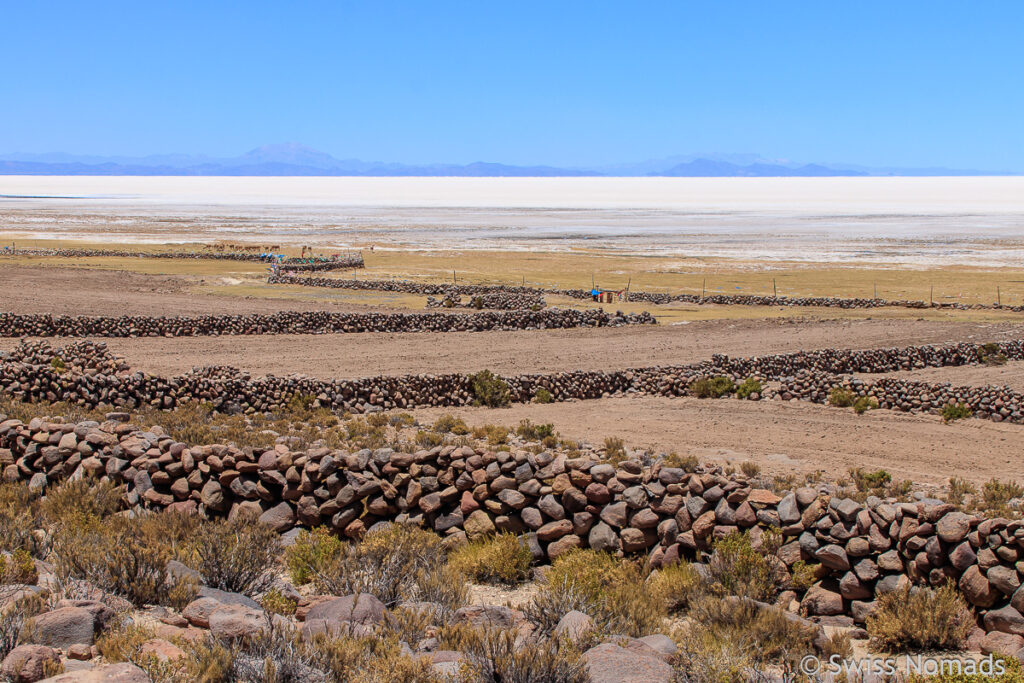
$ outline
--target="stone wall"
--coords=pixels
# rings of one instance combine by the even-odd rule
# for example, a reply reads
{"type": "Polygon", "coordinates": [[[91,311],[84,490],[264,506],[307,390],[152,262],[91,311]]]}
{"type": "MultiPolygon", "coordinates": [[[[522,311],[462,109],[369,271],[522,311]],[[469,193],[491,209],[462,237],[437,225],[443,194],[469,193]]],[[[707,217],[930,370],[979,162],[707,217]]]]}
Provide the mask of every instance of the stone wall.
{"type": "Polygon", "coordinates": [[[552,308],[540,311],[511,311],[468,313],[344,313],[320,311],[285,312],[270,314],[185,316],[79,316],[0,313],[0,336],[13,337],[29,336],[42,337],[116,337],[293,334],[327,334],[373,332],[471,332],[615,326],[637,324],[656,324],[651,314],[611,314],[597,310],[577,310],[552,308]]]}
{"type": "MultiPolygon", "coordinates": [[[[201,400],[225,412],[270,412],[283,408],[295,396],[312,396],[319,406],[356,413],[399,408],[469,405],[475,399],[469,374],[384,376],[354,379],[323,380],[302,376],[254,378],[232,367],[204,367],[173,377],[152,376],[130,371],[122,360],[114,358],[102,343],[81,342],[56,350],[44,342],[22,342],[10,354],[0,355],[0,389],[25,402],[64,401],[91,407],[102,404],[131,408],[143,405],[171,408],[184,401],[201,400]]],[[[896,410],[938,413],[950,401],[963,403],[979,418],[1024,424],[1024,395],[1008,388],[995,386],[956,387],[946,383],[926,383],[894,378],[855,378],[842,373],[874,373],[979,363],[983,346],[974,344],[859,350],[825,350],[736,359],[718,355],[708,361],[682,366],[660,366],[612,371],[578,371],[504,376],[513,402],[530,402],[541,387],[549,392],[553,400],[596,399],[614,395],[641,394],[663,396],[687,396],[693,381],[726,374],[738,383],[753,375],[769,383],[747,400],[802,400],[823,403],[834,386],[848,386],[859,396],[876,397],[880,407],[896,410]]],[[[998,345],[1007,359],[1024,359],[1024,341],[1016,340],[998,345]]]]}
{"type": "MultiPolygon", "coordinates": [[[[208,260],[222,260],[273,263],[277,263],[278,259],[273,255],[242,252],[189,251],[147,252],[120,250],[72,248],[62,249],[30,248],[20,248],[15,251],[7,254],[0,251],[0,255],[19,255],[73,258],[96,257],[115,257],[208,260]]],[[[364,268],[364,260],[361,252],[345,253],[342,258],[334,259],[327,257],[287,257],[280,263],[289,270],[311,272],[358,268],[364,268]]]]}
{"type": "MultiPolygon", "coordinates": [[[[675,303],[764,306],[832,307],[846,309],[859,309],[885,307],[900,307],[916,309],[997,310],[1024,311],[1024,306],[1009,306],[904,300],[890,300],[875,298],[799,297],[725,294],[697,295],[628,291],[626,301],[659,304],[675,303]]],[[[268,283],[361,290],[373,290],[435,295],[441,294],[460,295],[472,295],[490,292],[548,294],[587,300],[593,298],[589,289],[569,289],[541,288],[513,285],[430,284],[395,280],[352,280],[333,278],[295,277],[283,275],[269,278],[268,283]]]]}
{"type": "Polygon", "coordinates": [[[57,423],[36,419],[28,423],[0,418],[0,464],[5,482],[26,481],[37,492],[67,477],[92,476],[126,484],[128,504],[222,516],[250,508],[281,532],[294,527],[323,525],[354,539],[379,520],[419,523],[443,535],[477,536],[498,529],[525,534],[536,559],[543,562],[577,546],[646,556],[655,568],[682,558],[704,557],[716,539],[748,529],[757,543],[768,528],[782,533],[778,559],[791,569],[798,561],[821,563],[816,582],[802,597],[802,607],[812,615],[849,615],[861,622],[871,611],[877,596],[911,583],[939,584],[956,581],[988,631],[1024,635],[1024,592],[1020,588],[1024,554],[1024,523],[1018,520],[980,518],[934,498],[905,503],[869,497],[864,504],[828,495],[828,488],[805,487],[780,494],[758,487],[743,474],[725,475],[717,468],[691,472],[657,463],[647,467],[632,459],[615,465],[549,451],[490,451],[482,447],[442,446],[410,453],[388,449],[349,451],[321,447],[295,451],[282,443],[270,448],[241,449],[231,445],[191,445],[175,441],[156,427],[147,432],[123,422],[127,414],[110,414],[106,422],[57,423]]]}

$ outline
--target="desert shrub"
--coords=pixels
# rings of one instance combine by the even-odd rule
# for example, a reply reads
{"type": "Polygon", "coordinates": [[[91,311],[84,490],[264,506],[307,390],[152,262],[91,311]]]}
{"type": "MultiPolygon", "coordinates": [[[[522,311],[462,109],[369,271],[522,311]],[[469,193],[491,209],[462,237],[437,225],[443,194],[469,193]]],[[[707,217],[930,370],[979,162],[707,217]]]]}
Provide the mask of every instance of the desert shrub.
{"type": "MultiPolygon", "coordinates": [[[[47,610],[44,600],[36,596],[27,596],[7,605],[0,613],[0,660],[6,657],[12,649],[25,642],[25,637],[29,633],[25,629],[31,618],[47,610]]],[[[4,596],[0,592],[0,597],[4,596]]]]}
{"type": "Polygon", "coordinates": [[[405,599],[418,599],[420,581],[427,575],[435,573],[443,565],[445,558],[440,538],[432,532],[409,525],[390,524],[382,528],[371,531],[358,543],[345,545],[340,553],[321,570],[315,570],[314,585],[322,592],[337,595],[346,595],[362,592],[370,593],[389,606],[405,599]]]}
{"type": "Polygon", "coordinates": [[[969,407],[962,403],[955,403],[951,402],[943,406],[941,413],[943,421],[947,423],[957,420],[971,417],[973,412],[969,407]]]}
{"type": "Polygon", "coordinates": [[[606,460],[616,464],[626,458],[626,452],[623,440],[618,437],[610,436],[605,438],[604,442],[605,456],[606,460]]]}
{"type": "Polygon", "coordinates": [[[440,416],[435,422],[433,426],[434,431],[442,433],[450,433],[458,435],[464,435],[470,433],[466,424],[462,419],[446,413],[440,416]]]}
{"type": "Polygon", "coordinates": [[[412,426],[415,422],[415,418],[412,414],[404,412],[399,412],[397,413],[390,413],[388,416],[388,423],[392,426],[398,428],[412,426]]]}
{"type": "Polygon", "coordinates": [[[275,588],[273,588],[261,595],[258,601],[265,611],[274,614],[278,614],[286,616],[291,616],[296,612],[297,604],[294,600],[285,595],[275,588]]]}
{"type": "Polygon", "coordinates": [[[534,392],[533,402],[540,404],[547,404],[552,403],[554,399],[550,391],[544,387],[540,387],[534,392]]]}
{"type": "Polygon", "coordinates": [[[113,516],[101,521],[94,518],[83,520],[76,524],[64,522],[54,528],[50,559],[55,565],[56,574],[63,580],[82,579],[104,592],[120,596],[139,606],[147,604],[161,604],[181,607],[194,597],[196,587],[186,582],[172,583],[166,567],[168,560],[172,558],[170,547],[162,538],[154,538],[141,521],[113,516]]]}
{"type": "Polygon", "coordinates": [[[101,519],[110,515],[119,510],[121,506],[121,488],[113,483],[86,479],[64,481],[56,487],[48,489],[47,494],[41,501],[41,511],[44,519],[50,523],[56,523],[62,520],[84,517],[101,519]]]}
{"type": "Polygon", "coordinates": [[[688,393],[697,398],[719,398],[733,391],[735,387],[733,380],[731,378],[723,376],[718,376],[711,378],[704,378],[696,380],[689,385],[688,393]]]}
{"type": "Polygon", "coordinates": [[[22,549],[27,550],[36,555],[41,555],[44,549],[40,548],[33,531],[39,526],[40,519],[38,498],[31,494],[26,484],[2,484],[0,488],[0,550],[12,551],[22,549]]]}
{"type": "Polygon", "coordinates": [[[411,608],[396,607],[387,611],[384,616],[384,628],[400,640],[414,645],[436,630],[434,626],[437,619],[432,610],[411,608]]]}
{"type": "Polygon", "coordinates": [[[761,394],[763,391],[763,386],[760,380],[753,377],[748,377],[741,384],[736,387],[736,396],[741,399],[746,399],[755,393],[761,394]]]}
{"type": "Polygon", "coordinates": [[[797,560],[791,567],[790,587],[799,592],[804,592],[814,584],[817,579],[816,573],[818,565],[814,564],[810,564],[802,560],[797,560]]]}
{"type": "Polygon", "coordinates": [[[674,451],[663,458],[663,465],[667,467],[673,467],[680,468],[689,473],[695,472],[699,466],[699,461],[697,457],[693,455],[681,456],[674,451]]]}
{"type": "Polygon", "coordinates": [[[547,639],[540,641],[523,641],[512,631],[496,629],[492,627],[476,628],[461,626],[444,630],[442,641],[444,647],[462,652],[468,661],[472,679],[484,682],[547,683],[585,683],[590,680],[579,652],[555,639],[547,639]]]}
{"type": "Polygon", "coordinates": [[[751,598],[757,600],[766,600],[773,596],[776,590],[773,574],[763,550],[759,551],[753,547],[748,532],[735,532],[715,542],[712,555],[708,565],[709,576],[715,589],[724,594],[751,598]]]}
{"type": "Polygon", "coordinates": [[[994,665],[1002,664],[1003,674],[995,674],[998,669],[990,673],[981,673],[969,674],[963,671],[949,671],[940,675],[930,676],[913,673],[906,678],[906,683],[1020,683],[1024,678],[1024,664],[1015,657],[993,656],[994,665]]]}
{"type": "Polygon", "coordinates": [[[254,514],[240,514],[233,519],[207,522],[198,526],[194,532],[183,561],[200,573],[206,585],[226,591],[253,595],[265,591],[273,581],[271,570],[275,565],[280,552],[280,537],[274,529],[258,522],[254,514]]]}
{"type": "Polygon", "coordinates": [[[761,606],[748,599],[736,598],[723,599],[712,596],[703,596],[692,605],[689,612],[691,627],[676,640],[681,644],[676,663],[679,681],[731,681],[750,680],[750,672],[764,665],[782,666],[786,681],[796,674],[799,661],[805,654],[812,652],[816,629],[790,617],[779,608],[761,606]]]}
{"type": "Polygon", "coordinates": [[[828,398],[828,403],[833,406],[838,407],[849,407],[853,406],[858,396],[850,389],[840,386],[835,386],[830,392],[828,398]]]}
{"type": "Polygon", "coordinates": [[[928,649],[960,649],[975,624],[971,610],[962,596],[953,584],[947,584],[937,589],[919,588],[908,588],[878,596],[876,610],[868,617],[866,626],[873,646],[888,652],[928,649]]]}
{"type": "Polygon", "coordinates": [[[476,405],[481,405],[489,407],[500,407],[508,405],[510,401],[510,392],[507,383],[489,370],[483,370],[471,376],[471,385],[476,405]]]}
{"type": "Polygon", "coordinates": [[[695,597],[701,593],[704,585],[702,577],[690,563],[682,561],[663,568],[651,575],[647,582],[649,590],[673,613],[686,608],[695,597]]]}
{"type": "Polygon", "coordinates": [[[479,310],[484,309],[484,299],[480,296],[475,296],[471,298],[469,303],[469,307],[479,310]]]}
{"type": "Polygon", "coordinates": [[[947,502],[957,505],[962,505],[967,495],[975,496],[978,492],[977,487],[972,483],[960,477],[953,477],[949,479],[947,495],[946,498],[947,502]]]}
{"type": "Polygon", "coordinates": [[[441,616],[444,620],[453,612],[467,603],[469,598],[469,590],[463,577],[446,564],[439,567],[430,566],[418,569],[413,578],[413,586],[408,592],[409,598],[435,603],[441,607],[441,616]]]}
{"type": "Polygon", "coordinates": [[[549,423],[541,424],[534,424],[528,419],[523,419],[516,429],[516,434],[527,440],[541,440],[555,435],[553,425],[549,423]]]}
{"type": "Polygon", "coordinates": [[[500,533],[492,537],[473,541],[453,551],[449,559],[449,564],[453,569],[477,582],[513,584],[519,583],[528,578],[530,566],[532,562],[532,553],[516,535],[511,533],[500,533]]]}
{"type": "Polygon", "coordinates": [[[444,439],[443,435],[432,431],[419,430],[416,435],[415,441],[418,446],[429,449],[444,444],[444,439]]]}
{"type": "Polygon", "coordinates": [[[758,476],[761,471],[760,467],[755,463],[751,461],[743,461],[740,466],[740,471],[745,475],[752,478],[758,476]]]}
{"type": "Polygon", "coordinates": [[[852,481],[858,490],[864,492],[879,489],[884,487],[890,483],[892,479],[890,473],[883,469],[873,471],[865,470],[862,468],[852,468],[848,471],[852,481]]]}
{"type": "Polygon", "coordinates": [[[663,596],[644,580],[641,571],[635,563],[620,560],[608,553],[582,549],[576,549],[557,557],[547,574],[547,583],[524,610],[542,633],[551,633],[560,618],[573,609],[587,613],[604,632],[638,636],[650,634],[658,630],[667,611],[663,596]]]}
{"type": "Polygon", "coordinates": [[[66,370],[66,364],[63,359],[58,356],[54,356],[51,360],[50,364],[51,368],[58,372],[62,372],[66,370]]]}
{"type": "Polygon", "coordinates": [[[871,409],[877,409],[879,405],[876,397],[862,396],[856,399],[853,404],[853,408],[856,414],[862,414],[871,409]]]}
{"type": "Polygon", "coordinates": [[[1009,502],[1024,495],[1024,488],[1016,482],[1011,480],[1005,482],[994,478],[982,484],[981,496],[983,505],[986,511],[997,512],[1009,512],[1009,502]]]}
{"type": "Polygon", "coordinates": [[[292,582],[296,585],[303,585],[313,580],[317,573],[323,571],[343,550],[344,542],[332,533],[327,527],[321,526],[308,531],[304,530],[299,532],[294,543],[285,550],[284,556],[285,564],[292,582]]]}
{"type": "Polygon", "coordinates": [[[38,580],[38,574],[32,557],[28,551],[22,548],[14,551],[10,557],[0,555],[0,585],[15,584],[25,584],[34,585],[38,580]]]}
{"type": "Polygon", "coordinates": [[[979,350],[979,358],[984,364],[993,366],[1004,365],[1007,361],[1007,357],[998,344],[990,342],[983,345],[979,350]]]}

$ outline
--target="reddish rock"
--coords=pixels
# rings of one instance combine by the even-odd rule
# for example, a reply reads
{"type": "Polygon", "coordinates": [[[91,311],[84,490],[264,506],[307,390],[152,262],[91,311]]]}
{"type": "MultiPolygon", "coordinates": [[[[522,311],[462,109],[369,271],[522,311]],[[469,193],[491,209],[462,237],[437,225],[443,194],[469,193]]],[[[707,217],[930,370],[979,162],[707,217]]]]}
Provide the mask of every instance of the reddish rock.
{"type": "Polygon", "coordinates": [[[653,652],[649,655],[611,643],[604,643],[584,652],[583,657],[591,683],[671,683],[674,679],[673,668],[653,652]]]}
{"type": "Polygon", "coordinates": [[[12,649],[0,664],[0,670],[5,680],[11,680],[20,683],[32,683],[44,679],[46,664],[55,665],[60,662],[60,657],[55,649],[42,645],[33,645],[28,644],[18,646],[12,649]]]}

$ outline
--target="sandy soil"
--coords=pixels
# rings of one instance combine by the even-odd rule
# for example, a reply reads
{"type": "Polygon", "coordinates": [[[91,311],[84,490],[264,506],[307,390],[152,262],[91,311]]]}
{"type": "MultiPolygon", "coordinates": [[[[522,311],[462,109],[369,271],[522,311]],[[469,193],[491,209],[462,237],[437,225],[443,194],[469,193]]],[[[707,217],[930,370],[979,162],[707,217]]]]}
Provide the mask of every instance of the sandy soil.
{"type": "MultiPolygon", "coordinates": [[[[713,353],[748,356],[834,346],[860,348],[950,342],[975,339],[988,341],[1024,336],[1024,326],[913,321],[885,321],[745,320],[696,322],[691,324],[618,328],[438,334],[427,333],[169,338],[106,339],[111,350],[126,357],[134,368],[157,374],[182,373],[197,365],[224,364],[239,367],[257,375],[300,373],[323,378],[422,373],[468,372],[486,369],[502,373],[556,372],[577,369],[607,369],[688,363],[709,358],[713,353]]],[[[0,348],[14,347],[14,339],[0,340],[0,348]]]]}
{"type": "Polygon", "coordinates": [[[851,467],[888,470],[895,479],[908,479],[919,483],[942,484],[955,474],[979,483],[995,477],[1010,478],[1024,465],[1024,430],[1020,426],[969,419],[945,426],[937,416],[907,414],[877,409],[858,417],[853,411],[805,403],[759,402],[642,396],[537,405],[518,405],[501,409],[474,408],[417,410],[416,417],[426,423],[447,412],[463,417],[470,426],[491,423],[513,426],[525,417],[536,423],[552,423],[561,436],[600,445],[608,435],[622,438],[628,447],[698,456],[699,460],[738,464],[748,459],[759,464],[765,474],[812,473],[821,470],[828,478],[844,477],[851,467]]]}
{"type": "Polygon", "coordinates": [[[178,315],[269,313],[285,310],[336,310],[367,311],[367,307],[326,296],[308,301],[290,299],[210,294],[195,295],[192,288],[238,286],[239,279],[226,276],[204,278],[79,268],[29,267],[0,262],[0,311],[20,313],[43,313],[77,315],[178,315]]]}

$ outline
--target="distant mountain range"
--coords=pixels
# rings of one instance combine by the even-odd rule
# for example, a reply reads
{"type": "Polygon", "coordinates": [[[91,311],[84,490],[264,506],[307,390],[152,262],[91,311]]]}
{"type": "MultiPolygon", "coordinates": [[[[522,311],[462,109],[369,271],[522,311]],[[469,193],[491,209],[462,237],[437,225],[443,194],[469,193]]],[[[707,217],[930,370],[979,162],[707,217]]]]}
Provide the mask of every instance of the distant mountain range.
{"type": "Polygon", "coordinates": [[[865,167],[849,164],[799,163],[766,159],[754,154],[701,154],[591,168],[563,168],[548,166],[520,166],[492,163],[410,165],[336,158],[327,153],[295,143],[262,146],[235,158],[214,158],[201,155],[170,154],[141,157],[106,157],[63,154],[0,154],[0,175],[247,176],[375,176],[547,177],[620,176],[677,177],[824,177],[847,176],[950,176],[1019,175],[1015,172],[932,168],[865,167]]]}

